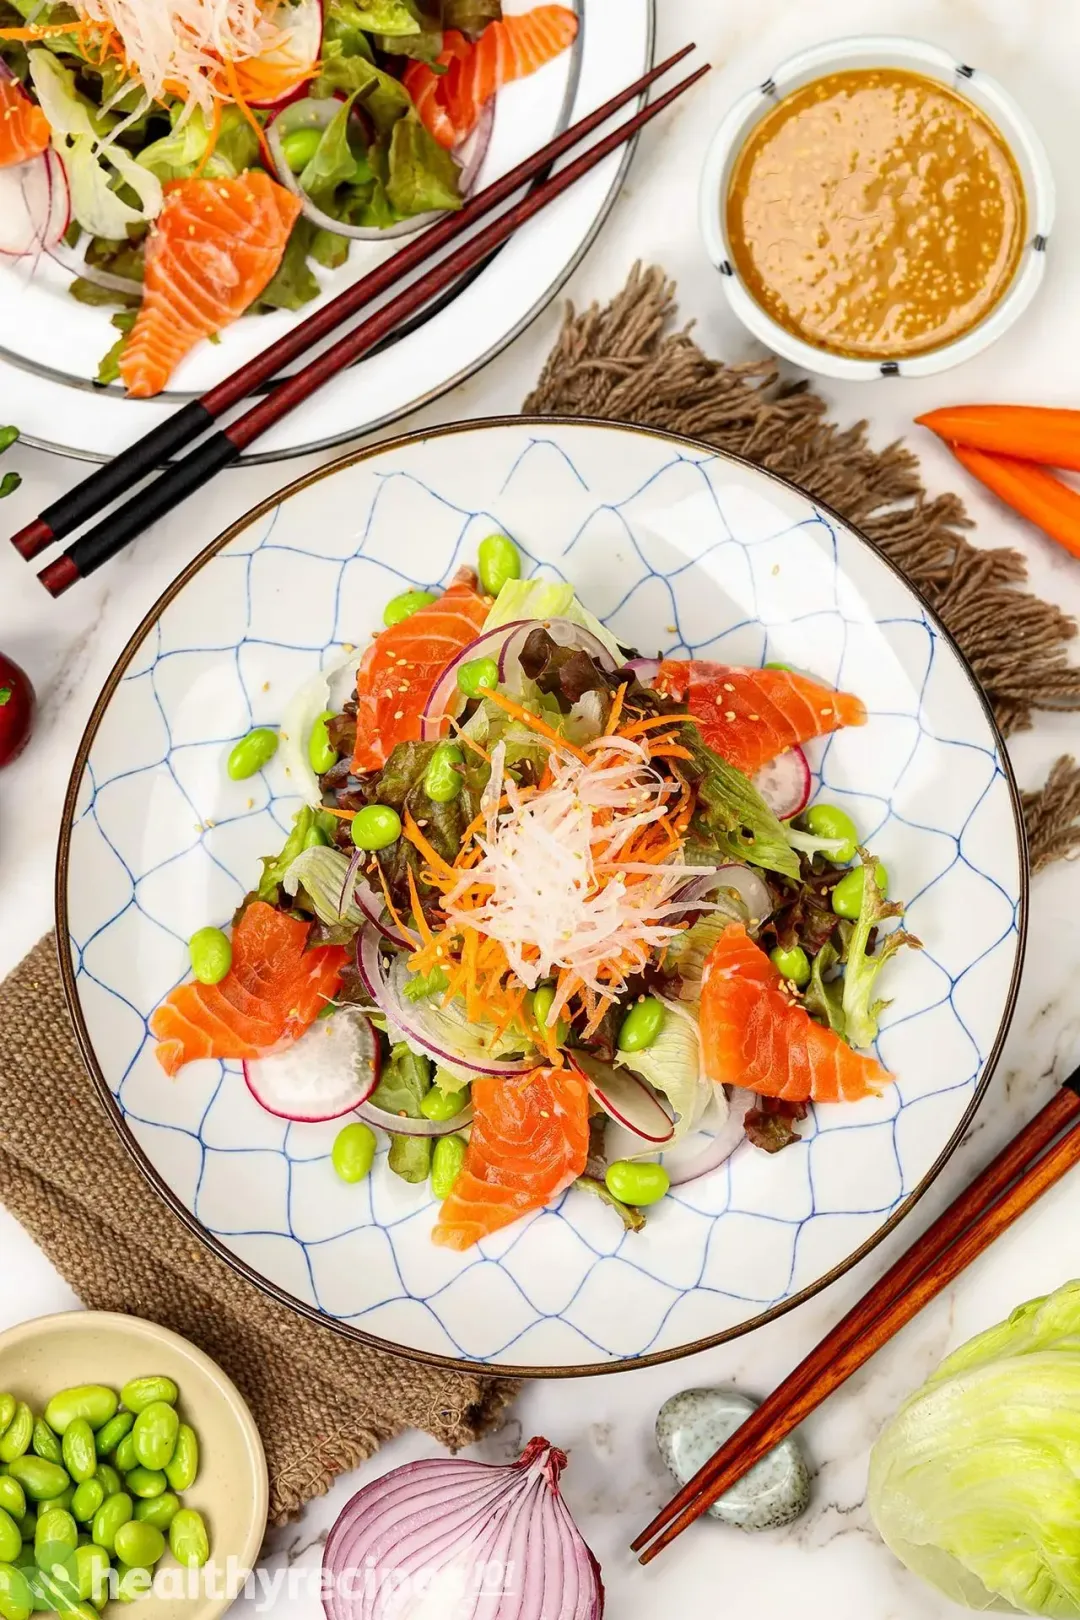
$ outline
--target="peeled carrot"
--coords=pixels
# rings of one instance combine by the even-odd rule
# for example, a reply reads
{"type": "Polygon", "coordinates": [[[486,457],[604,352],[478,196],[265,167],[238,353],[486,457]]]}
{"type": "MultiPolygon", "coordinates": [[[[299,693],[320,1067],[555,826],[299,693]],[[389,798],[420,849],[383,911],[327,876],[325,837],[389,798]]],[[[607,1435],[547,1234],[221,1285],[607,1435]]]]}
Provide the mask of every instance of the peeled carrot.
{"type": "Polygon", "coordinates": [[[1032,462],[991,454],[954,443],[951,447],[960,463],[1004,502],[1075,556],[1080,557],[1080,493],[1032,462]]]}
{"type": "Polygon", "coordinates": [[[961,445],[995,454],[1066,469],[1080,470],[1080,410],[1006,405],[969,405],[933,411],[917,418],[917,423],[928,428],[952,446],[961,445]]]}

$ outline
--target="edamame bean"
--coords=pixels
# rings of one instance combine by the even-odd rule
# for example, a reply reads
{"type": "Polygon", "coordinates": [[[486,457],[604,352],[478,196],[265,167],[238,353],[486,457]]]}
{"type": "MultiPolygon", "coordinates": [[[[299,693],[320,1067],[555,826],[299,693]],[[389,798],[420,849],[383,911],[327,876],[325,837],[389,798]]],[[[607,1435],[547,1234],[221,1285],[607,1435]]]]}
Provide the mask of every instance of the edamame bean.
{"type": "Polygon", "coordinates": [[[26,1497],[21,1485],[12,1477],[5,1475],[0,1477],[0,1508],[10,1514],[18,1522],[26,1512],[26,1497]]]}
{"type": "Polygon", "coordinates": [[[150,1524],[163,1533],[167,1531],[174,1517],[181,1507],[180,1499],[173,1491],[167,1491],[155,1498],[141,1499],[134,1504],[134,1517],[137,1521],[150,1524]]]}
{"type": "Polygon", "coordinates": [[[172,1458],[179,1429],[179,1419],[174,1407],[164,1402],[157,1401],[144,1408],[137,1417],[132,1433],[134,1448],[139,1463],[149,1470],[163,1470],[172,1458]]]}
{"type": "Polygon", "coordinates": [[[423,608],[439,600],[435,593],[423,590],[410,590],[402,593],[390,600],[385,607],[383,615],[384,625],[389,628],[401,623],[423,608]]]}
{"type": "Polygon", "coordinates": [[[664,1197],[670,1188],[670,1177],[660,1164],[617,1161],[608,1166],[605,1176],[605,1182],[612,1195],[621,1202],[636,1207],[643,1207],[656,1203],[664,1197]]]}
{"type": "Polygon", "coordinates": [[[22,1544],[22,1536],[16,1520],[4,1509],[0,1507],[0,1563],[10,1563],[19,1554],[22,1544]]]}
{"type": "Polygon", "coordinates": [[[106,1458],[132,1429],[136,1417],[132,1411],[121,1411],[98,1431],[95,1437],[95,1447],[99,1458],[106,1458]]]}
{"type": "Polygon", "coordinates": [[[122,1488],[122,1481],[119,1473],[110,1463],[100,1463],[94,1477],[102,1486],[106,1498],[120,1492],[122,1488]]]}
{"type": "Polygon", "coordinates": [[[24,1455],[30,1446],[34,1425],[33,1413],[25,1402],[19,1402],[9,1425],[0,1439],[0,1463],[10,1464],[24,1455]]]}
{"type": "Polygon", "coordinates": [[[33,1602],[29,1585],[23,1572],[10,1561],[0,1564],[0,1620],[28,1620],[33,1610],[33,1602]]]}
{"type": "Polygon", "coordinates": [[[444,742],[435,749],[425,773],[423,785],[425,793],[435,803],[450,803],[461,794],[464,784],[463,774],[460,768],[463,763],[463,754],[460,746],[452,742],[444,742]]]}
{"type": "Polygon", "coordinates": [[[316,774],[320,776],[329,771],[338,759],[338,751],[330,742],[327,726],[329,721],[334,718],[333,711],[325,710],[317,717],[312,727],[308,742],[308,753],[309,761],[316,774]]]}
{"type": "Polygon", "coordinates": [[[251,777],[264,768],[277,751],[279,741],[277,733],[268,727],[259,727],[252,730],[234,745],[227,759],[227,773],[232,780],[243,780],[251,777]]]}
{"type": "Polygon", "coordinates": [[[117,1469],[124,1475],[139,1464],[135,1451],[133,1433],[129,1433],[118,1445],[114,1454],[114,1458],[117,1469]]]}
{"type": "Polygon", "coordinates": [[[64,1468],[36,1456],[24,1455],[13,1460],[9,1466],[9,1473],[22,1487],[27,1497],[34,1502],[42,1502],[58,1496],[69,1487],[70,1480],[64,1468]]]}
{"type": "Polygon", "coordinates": [[[75,1549],[73,1571],[79,1600],[97,1603],[99,1599],[105,1600],[108,1595],[108,1574],[110,1566],[109,1556],[105,1549],[91,1542],[75,1549]]]}
{"type": "MultiPolygon", "coordinates": [[[[865,885],[865,868],[861,865],[844,875],[832,891],[832,908],[835,914],[848,920],[857,920],[861,911],[865,885]]],[[[888,894],[888,873],[883,863],[877,861],[874,871],[875,882],[883,897],[888,894]]]]}
{"type": "Polygon", "coordinates": [[[85,1418],[93,1431],[103,1427],[117,1412],[119,1401],[113,1390],[101,1385],[84,1385],[66,1389],[54,1395],[46,1406],[44,1417],[50,1428],[62,1436],[76,1418],[85,1418]]]}
{"type": "Polygon", "coordinates": [[[435,1082],[420,1102],[420,1111],[424,1117],[434,1122],[444,1122],[452,1119],[465,1108],[468,1100],[468,1092],[445,1090],[438,1082],[438,1071],[435,1082]]]}
{"type": "Polygon", "coordinates": [[[17,1403],[14,1396],[7,1392],[0,1392],[0,1437],[4,1433],[10,1424],[16,1412],[17,1403]]]}
{"type": "Polygon", "coordinates": [[[402,826],[399,815],[392,807],[376,804],[367,806],[356,813],[351,824],[351,836],[355,847],[367,851],[377,851],[389,847],[400,837],[402,826]]]}
{"type": "Polygon", "coordinates": [[[778,661],[771,661],[762,666],[766,669],[779,672],[794,673],[792,666],[786,663],[778,661]]]}
{"type": "Polygon", "coordinates": [[[178,1387],[172,1379],[161,1375],[139,1377],[129,1381],[121,1388],[121,1401],[123,1406],[136,1416],[152,1403],[161,1402],[175,1406],[179,1397],[178,1387]]]}
{"type": "Polygon", "coordinates": [[[302,848],[305,850],[317,847],[327,847],[330,841],[318,825],[313,824],[308,830],[304,836],[302,848]]]}
{"type": "MultiPolygon", "coordinates": [[[[556,994],[555,987],[549,984],[541,984],[531,995],[529,1002],[534,1020],[545,1041],[549,1038],[551,1031],[548,1025],[548,1018],[556,994]]],[[[561,1017],[556,1020],[554,1028],[554,1038],[556,1046],[562,1046],[567,1038],[569,1025],[561,1017]]]]}
{"type": "Polygon", "coordinates": [[[104,1487],[98,1479],[92,1478],[80,1483],[74,1493],[70,1510],[77,1522],[90,1523],[105,1499],[104,1487]]]}
{"type": "Polygon", "coordinates": [[[213,926],[206,926],[196,932],[189,940],[189,952],[193,974],[198,981],[207,985],[217,984],[227,976],[232,962],[232,948],[230,940],[221,929],[213,926]]]}
{"type": "Polygon", "coordinates": [[[151,1571],[144,1568],[130,1566],[118,1561],[115,1572],[116,1600],[124,1604],[138,1601],[150,1592],[153,1579],[151,1571]]]}
{"type": "Polygon", "coordinates": [[[64,1464],[60,1439],[41,1418],[35,1420],[30,1448],[36,1455],[56,1464],[64,1464]]]}
{"type": "Polygon", "coordinates": [[[37,1511],[39,1515],[47,1510],[58,1509],[69,1511],[73,1500],[75,1487],[69,1484],[64,1490],[57,1495],[41,1499],[37,1505],[37,1511]]]}
{"type": "Polygon", "coordinates": [[[203,1567],[209,1556],[209,1542],[205,1523],[200,1513],[191,1509],[181,1509],[173,1519],[169,1529],[169,1545],[174,1557],[185,1567],[203,1567]]]}
{"type": "Polygon", "coordinates": [[[152,1498],[163,1494],[167,1487],[167,1477],[163,1470],[150,1470],[141,1465],[134,1468],[126,1474],[125,1483],[126,1491],[141,1498],[152,1498]]]}
{"type": "Polygon", "coordinates": [[[31,1508],[18,1522],[23,1543],[32,1543],[36,1528],[37,1513],[31,1508]]]}
{"type": "Polygon", "coordinates": [[[131,1566],[151,1569],[165,1553],[165,1539],[160,1530],[150,1523],[137,1521],[133,1519],[120,1527],[116,1533],[115,1548],[118,1559],[131,1566]]]}
{"type": "Polygon", "coordinates": [[[191,1488],[198,1474],[199,1464],[199,1447],[197,1437],[193,1429],[185,1423],[181,1423],[173,1456],[165,1471],[167,1480],[173,1491],[182,1492],[191,1488]]]}
{"type": "Polygon", "coordinates": [[[482,590],[493,596],[497,596],[506,582],[521,577],[521,560],[518,548],[506,535],[493,534],[480,543],[478,550],[478,569],[482,590]]]}
{"type": "Polygon", "coordinates": [[[281,139],[281,151],[290,170],[295,174],[300,174],[314,156],[320,146],[323,132],[316,127],[293,129],[281,139]]]}
{"type": "Polygon", "coordinates": [[[809,959],[804,949],[797,945],[788,950],[778,946],[770,954],[770,958],[782,976],[800,989],[809,982],[811,975],[811,967],[809,959]]]}
{"type": "Polygon", "coordinates": [[[814,837],[841,842],[841,847],[826,856],[836,864],[846,864],[854,859],[858,840],[858,831],[852,819],[841,808],[828,804],[816,804],[807,811],[804,820],[807,829],[814,837]]]}
{"type": "Polygon", "coordinates": [[[618,1032],[617,1043],[619,1050],[625,1052],[637,1052],[647,1049],[656,1041],[663,1027],[666,1016],[666,1009],[661,1001],[653,997],[644,997],[633,1005],[623,1020],[618,1032]]]}
{"type": "Polygon", "coordinates": [[[35,1533],[35,1553],[39,1566],[44,1567],[48,1563],[47,1552],[57,1555],[76,1550],[78,1542],[78,1530],[74,1519],[68,1511],[61,1509],[52,1509],[39,1515],[35,1533]]]}
{"type": "Polygon", "coordinates": [[[94,1516],[91,1531],[93,1542],[102,1547],[110,1554],[114,1553],[116,1533],[120,1526],[129,1521],[133,1515],[132,1498],[125,1492],[120,1492],[107,1498],[94,1516]]]}
{"type": "Polygon", "coordinates": [[[92,1479],[97,1467],[97,1457],[93,1430],[85,1419],[79,1418],[69,1425],[62,1442],[61,1460],[72,1480],[77,1484],[92,1479]]]}
{"type": "Polygon", "coordinates": [[[497,689],[499,682],[499,671],[497,663],[493,659],[484,657],[468,661],[460,667],[456,678],[459,691],[469,698],[479,698],[481,687],[491,690],[497,689]]]}
{"type": "Polygon", "coordinates": [[[377,1145],[375,1134],[367,1125],[359,1122],[352,1122],[341,1129],[335,1139],[332,1149],[332,1164],[339,1178],[344,1182],[351,1185],[364,1181],[371,1169],[377,1145]]]}
{"type": "Polygon", "coordinates": [[[437,1140],[433,1149],[431,1169],[431,1187],[433,1196],[441,1202],[448,1198],[464,1165],[466,1153],[466,1143],[460,1135],[448,1135],[437,1140]]]}

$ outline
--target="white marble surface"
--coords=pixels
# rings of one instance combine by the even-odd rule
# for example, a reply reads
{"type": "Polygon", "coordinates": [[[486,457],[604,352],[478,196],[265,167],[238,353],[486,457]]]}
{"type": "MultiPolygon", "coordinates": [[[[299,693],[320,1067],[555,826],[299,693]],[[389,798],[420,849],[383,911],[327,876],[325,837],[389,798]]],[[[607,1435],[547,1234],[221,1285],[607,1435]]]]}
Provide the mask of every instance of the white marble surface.
{"type": "MultiPolygon", "coordinates": [[[[645,1620],[662,1608],[690,1620],[705,1620],[718,1610],[776,1620],[796,1610],[847,1620],[943,1620],[952,1607],[916,1584],[878,1543],[864,1505],[867,1447],[899,1400],[953,1346],[1030,1296],[1080,1273],[1080,1184],[1061,1187],[807,1424],[805,1438],[817,1471],[812,1512],[788,1530],[754,1538],[711,1523],[696,1527],[646,1572],[638,1568],[626,1545],[670,1492],[651,1438],[654,1413],[668,1395],[690,1385],[717,1381],[764,1393],[793,1365],[974,1170],[1040,1104],[1080,1057],[1080,1014],[1074,991],[1076,916],[1080,906],[1080,865],[1057,869],[1034,884],[1029,950],[1019,1006],[1003,1062],[970,1140],[893,1243],[814,1302],[751,1338],[685,1363],[586,1382],[539,1384],[524,1392],[508,1430],[481,1449],[490,1458],[510,1457],[522,1436],[542,1432],[572,1453],[566,1494],[605,1570],[612,1620],[645,1620]]],[[[937,41],[1001,77],[1024,103],[1047,142],[1060,186],[1060,215],[1045,289],[1036,307],[1005,340],[962,372],[925,382],[834,387],[827,394],[841,421],[869,415],[880,443],[905,432],[918,410],[963,398],[1076,402],[1080,345],[1080,177],[1075,164],[1074,66],[1080,49],[1080,9],[1070,0],[785,0],[658,0],[662,52],[695,36],[718,70],[701,90],[644,140],[624,196],[570,291],[579,303],[614,292],[635,256],[661,262],[679,280],[682,306],[710,350],[734,359],[751,348],[729,317],[694,226],[696,176],[711,128],[733,98],[799,46],[856,31],[905,32],[937,41]]],[[[49,601],[16,555],[0,546],[0,645],[29,669],[42,701],[34,747],[0,779],[0,973],[12,965],[51,923],[54,840],[71,758],[95,695],[127,637],[164,585],[215,532],[312,462],[233,472],[60,603],[49,601]]],[[[518,408],[558,327],[553,308],[501,360],[408,426],[518,408]]],[[[74,1297],[9,1217],[0,1210],[0,1326],[75,1304],[74,1297]]],[[[274,1540],[265,1573],[317,1565],[321,1537],[359,1480],[435,1448],[416,1435],[401,1439],[274,1540]]],[[[1035,588],[1080,614],[1080,565],[971,493],[980,544],[1017,543],[1029,557],[1035,588]]],[[[19,450],[25,488],[2,508],[5,533],[77,480],[78,465],[19,450]]],[[[1013,754],[1022,784],[1034,783],[1077,734],[1077,719],[1062,715],[1015,741],[1013,754]]],[[[964,479],[945,454],[921,440],[927,480],[935,490],[960,486],[964,479]]],[[[317,1598],[293,1583],[269,1605],[275,1615],[317,1620],[317,1598]]]]}

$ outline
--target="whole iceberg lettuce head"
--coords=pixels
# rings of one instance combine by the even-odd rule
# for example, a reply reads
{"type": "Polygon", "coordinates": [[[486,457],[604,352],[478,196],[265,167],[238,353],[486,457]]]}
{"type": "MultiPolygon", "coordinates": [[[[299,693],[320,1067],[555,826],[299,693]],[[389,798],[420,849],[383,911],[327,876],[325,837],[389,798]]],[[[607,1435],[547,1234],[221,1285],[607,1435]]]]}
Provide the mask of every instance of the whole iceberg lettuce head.
{"type": "Polygon", "coordinates": [[[945,1360],[925,1385],[906,1402],[878,1439],[871,1456],[869,1498],[872,1515],[885,1542],[907,1566],[956,1602],[971,1608],[1080,1620],[1080,1281],[1072,1281],[1051,1295],[1020,1306],[1006,1321],[975,1338],[945,1360]]]}

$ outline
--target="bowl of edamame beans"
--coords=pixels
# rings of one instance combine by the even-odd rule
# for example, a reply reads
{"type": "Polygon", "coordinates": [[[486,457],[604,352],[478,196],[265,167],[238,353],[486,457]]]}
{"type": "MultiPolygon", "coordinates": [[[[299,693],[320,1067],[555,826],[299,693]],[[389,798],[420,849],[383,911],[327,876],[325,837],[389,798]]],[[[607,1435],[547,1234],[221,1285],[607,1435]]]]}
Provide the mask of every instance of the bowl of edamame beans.
{"type": "Polygon", "coordinates": [[[267,1466],[256,1425],[237,1387],[208,1356],[175,1333],[149,1321],[114,1313],[71,1312],[17,1325],[0,1336],[0,1620],[25,1620],[37,1609],[55,1609],[75,1620],[125,1612],[158,1620],[213,1620],[229,1606],[225,1575],[231,1559],[240,1572],[251,1569],[265,1532],[268,1494],[267,1466]]]}

